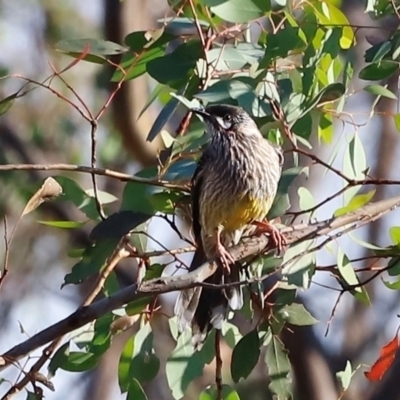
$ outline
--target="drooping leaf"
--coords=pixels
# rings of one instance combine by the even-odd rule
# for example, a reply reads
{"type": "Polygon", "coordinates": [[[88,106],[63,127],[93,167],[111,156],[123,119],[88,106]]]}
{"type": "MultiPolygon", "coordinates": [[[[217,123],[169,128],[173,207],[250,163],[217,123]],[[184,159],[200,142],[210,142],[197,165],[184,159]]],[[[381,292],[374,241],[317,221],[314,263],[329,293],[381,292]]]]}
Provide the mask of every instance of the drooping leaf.
{"type": "Polygon", "coordinates": [[[339,209],[334,212],[334,216],[336,217],[355,211],[359,209],[368,203],[373,197],[376,191],[375,189],[374,189],[367,193],[361,194],[355,196],[350,200],[349,204],[344,207],[339,208],[339,209]]]}
{"type": "Polygon", "coordinates": [[[183,397],[188,386],[192,381],[203,374],[204,363],[198,353],[195,353],[191,341],[191,333],[185,330],[178,338],[177,344],[167,361],[166,366],[166,372],[169,388],[171,389],[174,399],[180,399],[183,397]]]}
{"type": "Polygon", "coordinates": [[[79,209],[86,214],[87,217],[93,220],[99,219],[99,217],[94,198],[90,196],[73,180],[69,178],[63,176],[59,176],[54,178],[59,184],[62,188],[63,195],[57,201],[70,201],[79,209]]]}
{"type": "Polygon", "coordinates": [[[292,383],[288,377],[288,373],[290,372],[290,364],[285,350],[281,341],[276,336],[272,336],[272,340],[268,346],[266,356],[266,363],[268,367],[268,371],[270,380],[269,388],[271,392],[276,394],[278,400],[287,400],[291,399],[290,384],[292,383]]]}
{"type": "Polygon", "coordinates": [[[145,213],[127,210],[115,213],[109,216],[104,220],[103,220],[95,226],[90,234],[90,239],[94,241],[105,239],[109,239],[120,238],[127,234],[135,228],[147,221],[153,216],[145,213]]]}
{"type": "Polygon", "coordinates": [[[74,229],[79,228],[85,225],[86,223],[87,222],[71,221],[37,221],[38,223],[49,226],[64,229],[74,229]]]}
{"type": "Polygon", "coordinates": [[[147,137],[147,141],[152,142],[156,136],[160,133],[163,128],[175,111],[179,104],[178,98],[172,97],[169,101],[163,108],[157,117],[152,126],[147,137]]]}
{"type": "Polygon", "coordinates": [[[41,205],[43,202],[48,201],[55,198],[59,196],[63,193],[63,189],[57,181],[51,177],[48,177],[42,185],[29,200],[24,209],[21,216],[23,216],[31,212],[41,205]]]}
{"type": "Polygon", "coordinates": [[[284,214],[284,213],[290,206],[290,202],[288,194],[288,190],[293,181],[297,177],[302,173],[308,171],[307,167],[296,167],[283,171],[278,187],[277,193],[275,197],[274,202],[268,214],[268,219],[273,219],[284,214]]]}
{"type": "Polygon", "coordinates": [[[348,359],[346,366],[344,370],[336,373],[337,378],[338,378],[341,383],[343,390],[346,391],[350,385],[351,379],[353,375],[353,372],[351,363],[348,359]]]}
{"type": "Polygon", "coordinates": [[[385,97],[390,99],[397,100],[397,96],[390,90],[383,86],[376,84],[371,84],[373,85],[368,85],[364,87],[364,90],[374,95],[379,96],[385,97]]]}
{"type": "Polygon", "coordinates": [[[142,387],[139,382],[135,379],[132,379],[129,386],[128,393],[126,400],[148,400],[148,399],[142,387]]]}
{"type": "Polygon", "coordinates": [[[372,81],[386,79],[393,75],[398,69],[398,63],[393,61],[383,60],[383,61],[372,63],[361,70],[359,74],[359,78],[364,80],[368,80],[372,81]]]}
{"type": "Polygon", "coordinates": [[[1,100],[0,101],[0,115],[5,114],[13,105],[16,99],[20,93],[20,91],[19,91],[12,94],[1,100]]]}
{"type": "Polygon", "coordinates": [[[74,265],[70,273],[65,276],[63,286],[69,284],[78,284],[82,282],[91,275],[99,272],[116,247],[119,239],[105,239],[97,241],[94,245],[86,247],[82,259],[78,263],[74,265]]]}
{"type": "Polygon", "coordinates": [[[158,373],[160,365],[160,362],[154,351],[153,342],[153,333],[149,323],[146,323],[136,334],[134,340],[134,349],[129,371],[130,376],[142,384],[143,383],[152,381],[158,373]]]}
{"type": "Polygon", "coordinates": [[[293,303],[294,304],[285,305],[284,307],[280,308],[279,313],[286,322],[293,325],[301,326],[305,326],[312,325],[318,322],[306,309],[303,304],[293,303]]]}
{"type": "Polygon", "coordinates": [[[396,245],[400,245],[400,227],[396,226],[389,228],[390,239],[391,238],[393,244],[396,245]]]}
{"type": "Polygon", "coordinates": [[[130,382],[131,380],[130,369],[134,348],[134,336],[130,336],[126,342],[120,356],[118,364],[118,379],[119,387],[122,393],[128,392],[130,382]]]}
{"type": "Polygon", "coordinates": [[[357,299],[361,301],[365,304],[369,305],[371,304],[369,296],[367,292],[364,287],[359,286],[359,280],[352,266],[348,257],[344,254],[340,248],[338,248],[337,255],[337,264],[339,273],[342,278],[347,285],[354,286],[350,291],[357,299]]]}
{"type": "Polygon", "coordinates": [[[98,63],[104,63],[106,60],[106,56],[118,55],[127,52],[127,48],[116,43],[99,39],[91,39],[68,39],[59,41],[56,45],[56,50],[76,58],[81,56],[83,52],[87,53],[83,59],[87,61],[98,63]]]}
{"type": "Polygon", "coordinates": [[[232,354],[231,367],[231,372],[232,378],[235,383],[239,382],[240,378],[245,379],[250,375],[257,363],[260,355],[260,342],[257,328],[251,331],[240,340],[235,347],[232,354]]]}

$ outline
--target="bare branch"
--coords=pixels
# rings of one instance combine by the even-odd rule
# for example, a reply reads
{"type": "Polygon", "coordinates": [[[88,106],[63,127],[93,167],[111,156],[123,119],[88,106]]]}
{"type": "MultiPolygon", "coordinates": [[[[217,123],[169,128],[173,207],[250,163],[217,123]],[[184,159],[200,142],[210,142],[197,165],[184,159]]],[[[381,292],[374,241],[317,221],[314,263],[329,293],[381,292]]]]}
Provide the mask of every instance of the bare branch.
{"type": "Polygon", "coordinates": [[[28,170],[55,171],[68,171],[86,173],[109,177],[123,181],[127,181],[163,187],[180,191],[188,191],[188,187],[182,184],[174,183],[164,180],[143,178],[135,176],[104,168],[94,168],[87,166],[82,166],[70,164],[58,163],[60,164],[12,164],[0,165],[0,171],[28,170]]]}
{"type": "MultiPolygon", "coordinates": [[[[207,262],[195,270],[185,275],[159,278],[143,282],[140,286],[133,284],[108,297],[98,301],[90,305],[81,307],[67,318],[47,328],[3,354],[0,358],[0,364],[3,364],[0,370],[5,368],[24,357],[36,349],[94,320],[99,318],[107,313],[132,301],[159,294],[201,286],[217,289],[223,288],[230,285],[209,285],[202,282],[213,274],[218,266],[213,262],[207,262]]],[[[329,235],[341,228],[346,228],[350,223],[352,230],[369,222],[374,221],[400,205],[400,195],[389,199],[367,205],[354,212],[338,217],[308,225],[302,224],[282,229],[286,237],[288,244],[293,244],[325,235],[329,235]]],[[[251,256],[264,253],[268,247],[268,240],[266,236],[248,238],[230,249],[232,256],[239,261],[251,256]]]]}

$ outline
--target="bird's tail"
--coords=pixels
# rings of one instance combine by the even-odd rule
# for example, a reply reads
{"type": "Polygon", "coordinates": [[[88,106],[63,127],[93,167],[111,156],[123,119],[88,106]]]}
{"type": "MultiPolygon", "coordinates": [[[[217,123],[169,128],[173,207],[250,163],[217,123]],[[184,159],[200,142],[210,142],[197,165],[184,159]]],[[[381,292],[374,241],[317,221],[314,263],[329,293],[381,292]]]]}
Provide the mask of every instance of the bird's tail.
{"type": "MultiPolygon", "coordinates": [[[[192,329],[192,342],[195,348],[200,350],[207,336],[208,331],[213,327],[216,329],[222,329],[222,324],[226,317],[228,306],[233,310],[241,309],[243,305],[243,298],[241,286],[237,286],[221,290],[198,287],[181,291],[175,304],[174,312],[178,319],[178,329],[181,333],[190,326],[192,329]]],[[[204,281],[211,284],[221,284],[235,282],[239,281],[240,264],[233,264],[229,275],[220,264],[215,273],[204,281]]],[[[195,253],[190,267],[190,271],[195,270],[208,260],[202,248],[198,248],[195,253]]]]}

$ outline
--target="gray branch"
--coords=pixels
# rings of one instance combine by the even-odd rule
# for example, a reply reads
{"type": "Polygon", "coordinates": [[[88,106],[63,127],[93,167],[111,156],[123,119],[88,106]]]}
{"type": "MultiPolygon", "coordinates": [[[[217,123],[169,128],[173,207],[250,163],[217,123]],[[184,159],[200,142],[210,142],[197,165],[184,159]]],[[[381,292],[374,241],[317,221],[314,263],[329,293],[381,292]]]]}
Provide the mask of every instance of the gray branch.
{"type": "MultiPolygon", "coordinates": [[[[0,357],[1,370],[11,365],[40,347],[72,331],[77,329],[115,309],[119,308],[128,303],[142,298],[204,285],[203,281],[213,274],[218,266],[213,262],[207,262],[194,271],[180,276],[158,278],[144,282],[140,285],[134,284],[123,289],[113,295],[98,301],[90,305],[78,309],[68,317],[36,334],[27,340],[9,350],[0,357]]],[[[348,232],[376,220],[400,205],[400,195],[389,199],[369,204],[351,213],[324,221],[307,224],[296,225],[282,229],[289,245],[327,235],[336,234],[340,230],[348,232]]],[[[229,249],[232,255],[238,262],[252,256],[263,254],[268,248],[268,236],[246,238],[238,245],[229,249]]],[[[214,285],[214,289],[219,289],[225,285],[214,285]]]]}

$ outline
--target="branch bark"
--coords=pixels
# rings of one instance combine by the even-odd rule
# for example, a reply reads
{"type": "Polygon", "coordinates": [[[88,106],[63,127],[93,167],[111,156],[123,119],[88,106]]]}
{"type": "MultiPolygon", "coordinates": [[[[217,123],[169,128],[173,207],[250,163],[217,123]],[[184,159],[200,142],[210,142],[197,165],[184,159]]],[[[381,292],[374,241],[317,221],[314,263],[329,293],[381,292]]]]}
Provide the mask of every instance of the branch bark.
{"type": "MultiPolygon", "coordinates": [[[[212,261],[204,264],[196,270],[184,275],[162,278],[158,278],[144,282],[140,285],[134,284],[123,289],[111,296],[98,301],[90,305],[79,308],[68,317],[38,333],[22,343],[12,348],[0,357],[1,370],[19,360],[38,348],[100,317],[105,314],[130,302],[159,294],[201,286],[216,289],[222,289],[233,284],[217,285],[207,284],[202,282],[213,274],[218,266],[212,261]]],[[[283,228],[282,232],[285,236],[289,245],[327,235],[333,234],[332,239],[338,235],[337,230],[348,232],[376,220],[400,205],[400,195],[392,198],[369,204],[355,211],[342,216],[332,218],[325,221],[313,223],[309,225],[303,224],[283,228]]],[[[230,249],[232,256],[239,261],[265,253],[268,247],[268,239],[265,235],[260,237],[250,237],[230,249]]],[[[292,262],[303,255],[299,254],[287,262],[292,262]]],[[[237,284],[245,284],[249,281],[236,283],[237,284]]],[[[317,247],[309,251],[317,251],[317,247]]],[[[260,280],[266,278],[261,276],[260,280]]]]}

